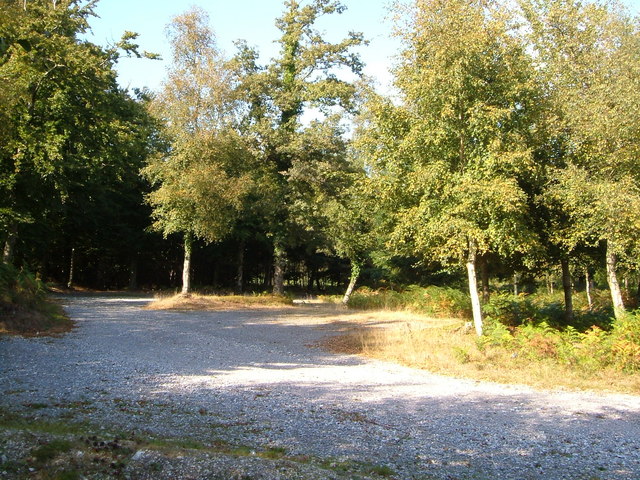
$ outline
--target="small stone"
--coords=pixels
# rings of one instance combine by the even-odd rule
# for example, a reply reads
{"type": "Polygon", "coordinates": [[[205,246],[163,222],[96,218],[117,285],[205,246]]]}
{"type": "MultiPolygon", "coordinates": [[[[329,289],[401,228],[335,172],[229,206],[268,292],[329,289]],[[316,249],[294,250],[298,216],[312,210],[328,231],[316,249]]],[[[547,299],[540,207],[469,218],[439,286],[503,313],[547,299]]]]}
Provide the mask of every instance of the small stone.
{"type": "Polygon", "coordinates": [[[133,455],[132,460],[135,461],[139,461],[145,456],[146,452],[145,450],[139,450],[133,455]]]}

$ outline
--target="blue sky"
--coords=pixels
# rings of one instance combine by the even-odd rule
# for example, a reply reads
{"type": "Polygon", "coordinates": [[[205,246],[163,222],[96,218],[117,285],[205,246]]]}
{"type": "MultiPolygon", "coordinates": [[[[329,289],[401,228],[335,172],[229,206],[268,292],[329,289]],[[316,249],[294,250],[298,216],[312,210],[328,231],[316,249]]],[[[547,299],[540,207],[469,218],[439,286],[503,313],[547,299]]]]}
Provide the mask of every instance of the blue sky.
{"type": "MultiPolygon", "coordinates": [[[[274,42],[279,36],[274,23],[283,11],[283,0],[195,0],[186,2],[165,0],[100,0],[95,11],[100,16],[91,20],[92,34],[88,37],[91,41],[103,45],[116,42],[126,30],[134,31],[140,34],[138,41],[142,49],[161,54],[165,60],[171,58],[164,29],[173,17],[187,10],[192,5],[200,6],[209,13],[211,26],[216,34],[219,47],[229,55],[234,53],[233,41],[243,39],[260,50],[264,64],[278,52],[274,42]]],[[[365,73],[376,79],[383,91],[390,80],[388,70],[398,49],[398,41],[390,37],[394,25],[389,16],[390,0],[342,0],[347,9],[342,15],[330,15],[319,22],[316,27],[325,34],[327,39],[336,41],[342,38],[351,30],[363,32],[371,45],[360,50],[362,59],[367,65],[365,73]]],[[[147,87],[157,90],[165,76],[166,62],[141,59],[125,59],[118,63],[119,81],[123,87],[147,87]]],[[[625,0],[634,15],[640,14],[640,0],[625,0]]]]}
{"type": "MultiPolygon", "coordinates": [[[[116,42],[125,30],[135,31],[141,35],[138,39],[141,49],[161,54],[164,59],[170,59],[170,52],[164,30],[173,17],[196,5],[209,12],[211,26],[216,35],[219,47],[230,56],[235,52],[233,41],[243,38],[250,45],[258,47],[264,63],[277,54],[277,46],[273,43],[280,35],[275,25],[275,20],[283,12],[283,0],[196,0],[187,2],[148,0],[100,0],[95,11],[101,18],[93,18],[90,22],[92,29],[91,41],[103,45],[116,42]]],[[[360,53],[367,66],[365,73],[377,78],[383,86],[391,78],[387,73],[391,58],[398,49],[398,42],[390,37],[393,22],[388,19],[388,0],[342,0],[347,9],[342,15],[331,15],[320,19],[316,27],[327,35],[325,39],[339,41],[351,30],[362,32],[370,42],[369,46],[361,49],[360,53]]],[[[120,60],[118,67],[120,85],[124,87],[148,87],[156,90],[165,76],[166,62],[126,58],[120,60]]]]}

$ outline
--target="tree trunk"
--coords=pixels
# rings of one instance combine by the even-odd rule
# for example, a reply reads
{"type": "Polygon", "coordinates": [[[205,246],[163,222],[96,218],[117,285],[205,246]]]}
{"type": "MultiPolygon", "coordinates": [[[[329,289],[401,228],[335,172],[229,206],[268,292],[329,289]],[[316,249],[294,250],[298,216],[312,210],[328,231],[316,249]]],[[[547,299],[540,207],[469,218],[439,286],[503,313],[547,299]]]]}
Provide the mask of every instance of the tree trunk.
{"type": "Polygon", "coordinates": [[[554,283],[551,274],[547,272],[546,274],[547,292],[548,294],[553,295],[554,293],[554,283]]]}
{"type": "Polygon", "coordinates": [[[237,270],[235,286],[235,290],[236,294],[240,295],[243,293],[244,277],[243,275],[244,271],[244,260],[245,242],[242,238],[239,243],[238,247],[237,258],[237,270]]]}
{"type": "Polygon", "coordinates": [[[74,279],[75,261],[75,248],[71,248],[71,251],[69,267],[69,273],[68,277],[67,288],[71,289],[73,286],[74,279]]]}
{"type": "Polygon", "coordinates": [[[487,257],[485,254],[480,257],[480,270],[482,286],[482,301],[484,304],[488,303],[490,299],[489,278],[489,273],[487,257]]]}
{"type": "Polygon", "coordinates": [[[13,262],[14,258],[15,249],[15,245],[17,238],[17,224],[12,224],[8,229],[4,247],[3,252],[3,262],[8,264],[13,262]]]}
{"type": "Polygon", "coordinates": [[[361,271],[361,266],[358,262],[351,261],[351,272],[350,281],[348,285],[347,289],[342,300],[342,304],[346,306],[347,305],[352,294],[354,290],[356,283],[361,271]]]}
{"type": "Polygon", "coordinates": [[[586,294],[588,303],[588,307],[590,311],[591,310],[593,305],[592,301],[591,290],[591,283],[592,281],[590,277],[589,270],[588,268],[585,268],[585,274],[586,294]]]}
{"type": "Polygon", "coordinates": [[[138,287],[138,260],[137,256],[132,257],[130,265],[129,274],[129,281],[128,290],[136,290],[138,287]]]}
{"type": "Polygon", "coordinates": [[[475,267],[477,254],[475,242],[469,240],[469,246],[468,257],[466,265],[467,269],[469,286],[469,291],[471,299],[474,325],[477,335],[482,337],[483,331],[483,326],[482,315],[479,296],[478,294],[476,274],[475,267]]]}
{"type": "Polygon", "coordinates": [[[513,292],[514,296],[518,296],[519,292],[519,284],[518,286],[519,278],[519,274],[515,272],[514,271],[513,278],[513,292]]]}
{"type": "Polygon", "coordinates": [[[572,323],[573,319],[572,287],[571,275],[569,266],[569,262],[568,258],[561,258],[562,280],[564,294],[565,312],[565,321],[568,325],[572,323]]]}
{"type": "Polygon", "coordinates": [[[188,295],[191,291],[191,259],[192,253],[193,239],[190,233],[185,233],[184,238],[184,258],[182,280],[182,286],[181,295],[188,295]]]}
{"type": "MultiPolygon", "coordinates": [[[[314,282],[316,277],[316,270],[315,266],[309,266],[309,271],[308,282],[306,290],[307,290],[307,294],[311,294],[313,289],[314,282]]],[[[639,286],[639,290],[640,292],[640,288],[639,286]]]]}
{"type": "Polygon", "coordinates": [[[274,245],[274,262],[273,269],[274,267],[273,278],[273,289],[272,291],[274,295],[284,295],[284,277],[285,255],[285,251],[278,240],[274,245]]]}
{"type": "Polygon", "coordinates": [[[625,309],[621,290],[618,281],[616,271],[617,257],[612,248],[610,242],[607,242],[606,257],[606,264],[607,276],[612,299],[615,318],[620,319],[624,313],[625,309]]]}
{"type": "Polygon", "coordinates": [[[273,276],[272,271],[273,262],[269,262],[265,264],[264,271],[264,275],[262,287],[264,291],[268,291],[267,290],[272,287],[272,280],[273,276]]]}

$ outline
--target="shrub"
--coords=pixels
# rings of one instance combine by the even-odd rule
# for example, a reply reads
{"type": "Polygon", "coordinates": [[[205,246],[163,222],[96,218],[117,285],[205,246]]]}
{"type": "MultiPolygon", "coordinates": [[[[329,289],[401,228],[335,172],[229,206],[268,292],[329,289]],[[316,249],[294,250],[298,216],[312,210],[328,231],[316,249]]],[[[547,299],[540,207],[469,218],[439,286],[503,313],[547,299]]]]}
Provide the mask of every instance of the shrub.
{"type": "Polygon", "coordinates": [[[493,295],[488,303],[483,306],[483,310],[485,315],[485,321],[488,323],[500,323],[507,326],[513,327],[537,320],[538,310],[527,296],[515,296],[510,294],[502,293],[493,295]]]}
{"type": "Polygon", "coordinates": [[[25,334],[60,333],[67,331],[71,328],[72,324],[59,305],[48,300],[46,286],[32,274],[23,270],[18,270],[11,265],[2,263],[0,267],[0,332],[25,334]]]}
{"type": "Polygon", "coordinates": [[[622,320],[615,321],[609,332],[595,325],[583,332],[571,327],[559,329],[544,322],[537,324],[531,323],[515,327],[508,327],[502,323],[493,321],[487,324],[484,336],[478,339],[478,346],[482,351],[488,346],[498,346],[513,351],[514,355],[537,360],[544,359],[552,359],[565,364],[572,365],[587,371],[594,371],[608,366],[621,371],[634,372],[640,371],[640,313],[628,313],[622,320]]]}
{"type": "Polygon", "coordinates": [[[468,318],[471,314],[471,307],[468,294],[454,288],[433,286],[421,287],[413,285],[401,291],[387,290],[373,290],[366,288],[361,288],[353,294],[349,302],[349,308],[369,310],[405,310],[437,317],[445,317],[468,318]]]}
{"type": "Polygon", "coordinates": [[[10,264],[0,263],[0,302],[31,306],[37,305],[46,297],[46,287],[41,281],[36,279],[31,273],[23,270],[19,271],[10,264]]]}
{"type": "Polygon", "coordinates": [[[506,293],[494,294],[488,303],[483,306],[483,310],[487,322],[498,322],[510,327],[522,326],[529,323],[538,324],[545,323],[550,326],[560,329],[566,328],[570,326],[585,331],[594,325],[604,329],[610,328],[612,312],[610,306],[603,302],[597,303],[590,311],[583,300],[578,300],[581,296],[574,296],[574,318],[570,325],[566,323],[563,299],[557,294],[552,295],[546,294],[527,295],[523,294],[516,296],[506,293]]]}

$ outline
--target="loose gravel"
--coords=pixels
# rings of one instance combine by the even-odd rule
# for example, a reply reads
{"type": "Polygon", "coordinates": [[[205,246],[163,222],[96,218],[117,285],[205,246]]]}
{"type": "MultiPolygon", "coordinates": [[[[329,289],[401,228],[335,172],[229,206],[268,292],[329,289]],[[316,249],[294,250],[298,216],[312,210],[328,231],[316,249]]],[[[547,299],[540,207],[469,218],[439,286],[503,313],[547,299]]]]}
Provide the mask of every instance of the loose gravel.
{"type": "MultiPolygon", "coordinates": [[[[509,386],[451,378],[360,357],[327,353],[315,345],[328,335],[336,334],[342,325],[326,323],[311,305],[284,310],[197,312],[144,311],[148,298],[91,296],[62,298],[66,309],[78,327],[62,338],[30,338],[8,337],[0,339],[0,407],[11,412],[36,412],[42,418],[63,418],[161,437],[188,438],[203,442],[222,441],[257,449],[271,448],[286,451],[287,457],[325,459],[330,468],[352,462],[375,466],[380,473],[399,479],[640,479],[640,396],[556,391],[538,391],[522,386],[509,386]]],[[[305,478],[304,466],[291,467],[291,475],[282,469],[249,478],[276,478],[275,471],[283,478],[305,478]]],[[[155,452],[136,452],[132,461],[141,464],[155,452]]],[[[190,478],[219,478],[195,469],[190,478]]],[[[276,466],[248,459],[256,463],[252,472],[276,466]]]]}

